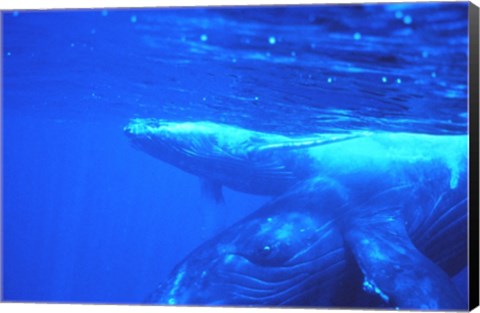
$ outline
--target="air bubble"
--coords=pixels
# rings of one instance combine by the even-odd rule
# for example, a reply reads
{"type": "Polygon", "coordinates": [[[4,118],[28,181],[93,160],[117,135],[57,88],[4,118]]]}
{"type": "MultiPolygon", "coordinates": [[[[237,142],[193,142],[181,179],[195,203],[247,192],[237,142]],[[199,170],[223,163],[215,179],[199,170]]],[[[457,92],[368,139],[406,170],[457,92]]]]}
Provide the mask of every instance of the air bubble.
{"type": "Polygon", "coordinates": [[[131,16],[130,20],[132,23],[136,23],[137,21],[137,17],[138,16],[135,15],[131,16]]]}
{"type": "Polygon", "coordinates": [[[388,81],[387,78],[388,77],[382,77],[382,82],[385,83],[388,81]]]}
{"type": "Polygon", "coordinates": [[[268,40],[269,44],[274,45],[276,42],[276,38],[274,36],[270,36],[268,40]]]}
{"type": "Polygon", "coordinates": [[[403,18],[403,22],[408,25],[410,25],[412,22],[413,21],[411,16],[409,15],[408,15],[403,18]]]}
{"type": "Polygon", "coordinates": [[[360,40],[362,37],[361,33],[357,32],[354,34],[354,39],[356,40],[360,40]]]}
{"type": "Polygon", "coordinates": [[[200,40],[204,42],[206,42],[208,40],[208,36],[206,34],[202,34],[200,37],[200,40]]]}

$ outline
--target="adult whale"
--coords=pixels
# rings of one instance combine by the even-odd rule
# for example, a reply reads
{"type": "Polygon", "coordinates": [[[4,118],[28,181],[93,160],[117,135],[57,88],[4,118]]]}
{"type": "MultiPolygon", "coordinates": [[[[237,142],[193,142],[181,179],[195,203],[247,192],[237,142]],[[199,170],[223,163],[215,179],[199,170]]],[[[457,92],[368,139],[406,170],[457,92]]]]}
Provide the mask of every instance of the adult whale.
{"type": "MultiPolygon", "coordinates": [[[[279,197],[217,236],[201,245],[176,266],[169,276],[148,299],[149,303],[184,305],[225,305],[343,307],[395,307],[399,304],[366,279],[363,284],[364,292],[362,288],[362,275],[343,239],[337,217],[329,211],[318,211],[318,205],[328,207],[334,203],[327,195],[335,192],[335,187],[319,178],[304,183],[285,195],[279,197]]],[[[437,308],[454,308],[451,297],[455,291],[446,275],[437,269],[437,265],[450,274],[457,272],[452,264],[465,267],[466,261],[459,257],[459,251],[466,249],[459,226],[466,221],[466,212],[456,207],[449,207],[450,203],[439,203],[438,212],[442,217],[440,222],[420,225],[412,234],[412,242],[423,247],[423,251],[432,251],[437,244],[436,240],[453,240],[453,244],[446,244],[432,255],[432,262],[426,262],[422,269],[440,272],[427,280],[411,272],[407,277],[415,282],[418,289],[436,287],[442,296],[437,308]],[[427,232],[431,236],[421,236],[427,232]]],[[[412,307],[419,308],[434,301],[429,292],[411,302],[412,307]]],[[[387,251],[383,251],[384,257],[395,257],[387,251]]],[[[400,280],[396,283],[412,283],[408,280],[400,280]]]]}
{"type": "Polygon", "coordinates": [[[452,225],[445,216],[457,218],[458,212],[466,212],[466,156],[467,136],[456,136],[401,133],[353,133],[341,135],[327,134],[295,138],[250,131],[231,126],[204,122],[173,123],[150,119],[133,121],[124,130],[136,145],[154,156],[192,173],[237,190],[251,193],[277,195],[283,194],[306,180],[317,179],[335,188],[328,192],[316,191],[329,200],[328,205],[316,204],[318,211],[328,210],[334,214],[337,226],[348,248],[352,253],[364,276],[366,284],[400,308],[435,309],[464,308],[465,304],[440,266],[432,263],[431,257],[441,253],[440,242],[453,226],[458,228],[455,245],[458,249],[458,256],[452,263],[454,267],[461,263],[457,259],[466,260],[466,222],[461,218],[456,219],[452,225]],[[436,237],[434,248],[420,248],[410,239],[416,234],[436,237]],[[433,233],[432,224],[441,226],[433,233]]]}
{"type": "Polygon", "coordinates": [[[262,208],[200,246],[176,266],[166,281],[162,283],[148,299],[149,303],[185,305],[266,305],[331,307],[351,304],[356,290],[361,284],[361,280],[348,279],[355,273],[355,266],[348,268],[347,263],[352,263],[339,230],[330,214],[319,211],[316,206],[327,199],[316,198],[318,187],[326,191],[328,184],[318,184],[314,192],[307,186],[281,196],[270,202],[262,208]]]}

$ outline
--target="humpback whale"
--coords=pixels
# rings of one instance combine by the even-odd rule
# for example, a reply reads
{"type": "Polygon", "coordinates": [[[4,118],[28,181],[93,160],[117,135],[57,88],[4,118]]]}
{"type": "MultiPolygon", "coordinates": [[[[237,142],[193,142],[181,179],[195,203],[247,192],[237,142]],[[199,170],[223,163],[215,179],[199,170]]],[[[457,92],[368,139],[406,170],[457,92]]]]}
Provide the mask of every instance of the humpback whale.
{"type": "MultiPolygon", "coordinates": [[[[377,132],[354,132],[343,134],[316,134],[311,136],[293,137],[256,132],[233,126],[206,122],[189,122],[179,123],[150,119],[136,119],[125,128],[125,132],[135,146],[157,158],[210,181],[243,192],[276,196],[271,206],[275,212],[289,212],[292,205],[279,201],[287,194],[292,195],[291,202],[299,201],[300,195],[292,191],[307,187],[307,197],[315,199],[313,203],[298,203],[296,211],[322,222],[323,213],[331,216],[336,234],[332,238],[319,240],[318,248],[312,250],[321,254],[322,248],[329,247],[334,238],[342,238],[345,248],[350,252],[364,279],[363,287],[381,296],[385,303],[403,309],[465,309],[467,305],[448,277],[466,265],[467,136],[377,132]],[[313,189],[305,186],[310,181],[320,181],[313,189]],[[317,216],[310,212],[321,212],[317,216]]],[[[220,303],[223,299],[243,303],[239,299],[213,292],[217,297],[207,297],[210,303],[220,303]]],[[[183,277],[189,277],[188,273],[177,268],[179,274],[173,282],[174,290],[179,292],[183,277]]],[[[277,293],[283,300],[301,296],[302,292],[277,293]]],[[[219,268],[217,272],[236,274],[232,268],[219,268]]],[[[193,255],[201,256],[210,250],[203,247],[193,255]]],[[[223,235],[226,242],[235,240],[226,231],[223,235]]],[[[304,245],[295,246],[295,251],[308,251],[304,245]]],[[[235,293],[248,294],[251,290],[236,289],[235,293]]],[[[251,269],[251,277],[262,275],[251,269]]],[[[322,267],[313,266],[320,273],[322,267]]],[[[322,304],[323,299],[319,298],[317,304],[322,304]]],[[[280,250],[292,251],[282,246],[280,250]]],[[[274,271],[270,279],[277,277],[274,271]]],[[[260,211],[269,211],[268,206],[260,211]]],[[[244,229],[246,237],[250,231],[244,229]]]]}
{"type": "MultiPolygon", "coordinates": [[[[338,217],[327,210],[318,210],[318,205],[327,207],[335,204],[325,195],[335,191],[335,186],[319,179],[301,184],[291,192],[276,198],[257,211],[197,248],[175,267],[169,276],[148,299],[148,303],[188,305],[310,306],[319,307],[398,307],[400,300],[388,298],[390,293],[380,289],[363,276],[345,242],[338,217]]],[[[466,210],[447,201],[438,205],[437,214],[442,215],[440,222],[429,221],[410,230],[412,241],[423,253],[430,254],[431,262],[422,258],[422,271],[433,271],[436,275],[427,278],[412,269],[400,268],[402,260],[393,265],[396,271],[405,270],[409,280],[397,280],[396,284],[414,288],[418,296],[408,300],[410,305],[402,304],[403,308],[421,308],[429,304],[431,308],[466,308],[447,275],[453,275],[466,264],[466,248],[462,226],[467,222],[466,210]],[[440,289],[434,292],[437,298],[429,291],[432,287],[440,289]],[[444,245],[438,250],[438,239],[444,245]]],[[[388,248],[383,251],[376,251],[372,258],[418,257],[410,251],[393,253],[388,248]]],[[[386,239],[377,242],[391,245],[395,249],[402,249],[386,239]]],[[[407,221],[410,225],[415,218],[413,213],[407,221]]],[[[382,274],[389,274],[379,267],[382,274]]]]}
{"type": "Polygon", "coordinates": [[[342,237],[331,217],[327,214],[322,214],[316,209],[317,199],[312,198],[319,194],[303,190],[277,198],[258,211],[202,245],[180,262],[169,277],[150,298],[147,302],[164,304],[253,305],[299,305],[328,306],[339,296],[337,291],[348,272],[346,265],[347,257],[342,237]]]}
{"type": "Polygon", "coordinates": [[[203,178],[213,189],[212,193],[215,198],[220,198],[221,187],[225,186],[241,192],[260,195],[278,195],[287,191],[298,182],[312,177],[316,173],[307,165],[313,165],[311,157],[308,153],[308,148],[346,140],[360,136],[366,136],[367,133],[319,135],[294,139],[280,135],[268,134],[244,129],[224,124],[218,124],[210,122],[187,122],[179,123],[153,119],[134,119],[123,129],[126,135],[135,147],[158,159],[173,165],[187,172],[203,178]]]}

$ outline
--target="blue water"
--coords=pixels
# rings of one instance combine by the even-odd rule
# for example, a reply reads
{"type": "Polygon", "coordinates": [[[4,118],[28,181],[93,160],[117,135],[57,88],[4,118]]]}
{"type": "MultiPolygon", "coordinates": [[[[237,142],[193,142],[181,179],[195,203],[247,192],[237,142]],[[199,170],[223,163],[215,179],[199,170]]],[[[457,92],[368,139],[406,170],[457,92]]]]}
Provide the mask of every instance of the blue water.
{"type": "MultiPolygon", "coordinates": [[[[194,248],[219,230],[207,227],[202,213],[208,205],[200,191],[198,179],[132,148],[121,130],[132,117],[152,117],[180,121],[209,120],[267,132],[291,135],[358,130],[377,130],[443,134],[465,134],[467,130],[467,7],[466,3],[444,4],[431,3],[352,6],[262,7],[171,9],[3,12],[3,259],[4,299],[9,301],[139,303],[165,278],[173,267],[194,248]]],[[[226,227],[259,207],[267,199],[226,190],[228,209],[224,223],[226,227]]]]}

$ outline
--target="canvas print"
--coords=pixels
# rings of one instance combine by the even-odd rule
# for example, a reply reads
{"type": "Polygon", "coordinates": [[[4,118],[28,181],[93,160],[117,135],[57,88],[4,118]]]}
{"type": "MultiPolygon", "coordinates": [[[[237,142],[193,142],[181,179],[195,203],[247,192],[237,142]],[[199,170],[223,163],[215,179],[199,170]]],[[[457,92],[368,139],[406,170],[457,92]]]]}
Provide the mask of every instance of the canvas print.
{"type": "Polygon", "coordinates": [[[468,43],[468,2],[422,3],[114,9],[2,11],[3,27],[3,191],[3,302],[100,303],[170,305],[399,309],[404,310],[466,310],[468,306],[468,43]]]}

